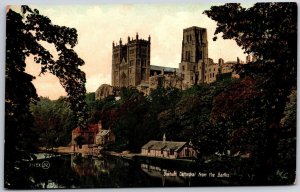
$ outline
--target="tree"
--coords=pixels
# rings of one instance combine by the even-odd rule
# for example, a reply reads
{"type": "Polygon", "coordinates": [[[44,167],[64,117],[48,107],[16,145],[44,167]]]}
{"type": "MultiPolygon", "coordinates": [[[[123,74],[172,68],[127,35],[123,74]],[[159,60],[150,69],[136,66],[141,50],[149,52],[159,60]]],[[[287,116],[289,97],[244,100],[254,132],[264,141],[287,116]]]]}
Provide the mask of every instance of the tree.
{"type": "Polygon", "coordinates": [[[88,114],[89,118],[88,120],[88,124],[95,124],[99,122],[102,108],[105,102],[104,100],[96,100],[95,96],[95,92],[90,92],[92,93],[87,93],[86,96],[85,100],[86,100],[88,114]]]}
{"type": "Polygon", "coordinates": [[[295,181],[296,157],[296,127],[297,127],[296,123],[297,115],[296,117],[297,107],[297,94],[296,90],[293,90],[290,96],[284,112],[284,116],[281,122],[282,128],[280,131],[280,138],[278,143],[278,147],[277,172],[279,176],[276,178],[278,184],[292,183],[295,181]]]}
{"type": "Polygon", "coordinates": [[[38,140],[37,146],[51,148],[61,146],[65,146],[69,144],[71,140],[71,133],[75,126],[76,128],[76,119],[74,115],[67,105],[66,97],[61,97],[56,100],[51,100],[47,98],[40,97],[37,104],[31,104],[30,109],[34,117],[34,125],[32,129],[36,133],[38,140]]]}
{"type": "Polygon", "coordinates": [[[30,158],[30,154],[33,150],[34,133],[31,130],[33,123],[33,118],[29,110],[29,104],[34,103],[38,100],[35,88],[32,82],[33,77],[25,72],[26,65],[25,60],[27,56],[33,55],[36,63],[41,64],[41,74],[49,72],[57,76],[61,84],[67,92],[70,106],[76,116],[78,125],[83,128],[85,127],[86,113],[86,109],[84,100],[85,92],[85,73],[81,71],[78,67],[83,65],[84,61],[78,57],[72,48],[77,44],[77,33],[76,29],[52,24],[50,19],[44,16],[40,15],[38,10],[32,10],[27,6],[21,6],[22,15],[12,10],[8,10],[6,18],[7,19],[6,44],[6,67],[5,80],[6,84],[5,101],[5,186],[9,188],[21,188],[31,183],[29,178],[23,178],[20,176],[24,170],[20,168],[22,160],[30,158]],[[55,60],[50,51],[42,46],[40,42],[46,42],[55,45],[59,58],[55,60]]]}
{"type": "Polygon", "coordinates": [[[255,153],[263,149],[262,146],[261,139],[258,139],[258,133],[263,134],[266,126],[265,123],[265,111],[260,109],[263,104],[262,101],[263,94],[256,87],[256,79],[248,77],[235,82],[231,84],[224,90],[220,93],[214,97],[212,113],[211,112],[210,118],[212,122],[215,126],[220,127],[228,132],[230,136],[229,138],[230,150],[234,153],[246,153],[248,152],[255,153]]]}
{"type": "Polygon", "coordinates": [[[122,88],[120,93],[121,97],[117,104],[114,108],[110,109],[112,115],[110,117],[111,127],[113,131],[117,136],[116,141],[116,145],[119,150],[124,150],[139,151],[141,146],[148,141],[149,136],[154,133],[150,133],[152,129],[146,126],[145,122],[150,119],[146,118],[148,109],[148,103],[143,93],[139,92],[134,88],[122,88]]]}
{"type": "Polygon", "coordinates": [[[264,111],[265,130],[265,146],[263,147],[264,153],[260,154],[259,160],[260,160],[256,175],[257,184],[269,184],[268,178],[276,172],[274,160],[276,159],[278,142],[280,137],[279,132],[281,127],[280,124],[288,98],[293,88],[296,87],[297,47],[297,3],[256,3],[253,7],[246,9],[237,4],[226,4],[222,6],[212,6],[211,9],[203,12],[209,17],[217,22],[217,26],[215,34],[222,33],[223,39],[232,39],[236,41],[238,45],[244,49],[246,53],[252,54],[258,59],[247,65],[235,66],[242,78],[249,76],[256,79],[255,86],[257,90],[260,90],[262,96],[260,110],[264,111]]]}
{"type": "Polygon", "coordinates": [[[183,92],[183,96],[180,102],[177,103],[176,108],[176,115],[177,119],[182,128],[182,133],[185,137],[186,142],[191,139],[195,149],[199,152],[198,160],[203,160],[208,158],[209,156],[213,155],[217,152],[223,153],[226,149],[227,145],[227,130],[215,125],[209,115],[212,113],[213,104],[213,100],[216,95],[225,90],[228,84],[232,83],[231,79],[230,81],[215,82],[211,84],[207,85],[208,84],[197,85],[183,92]]]}

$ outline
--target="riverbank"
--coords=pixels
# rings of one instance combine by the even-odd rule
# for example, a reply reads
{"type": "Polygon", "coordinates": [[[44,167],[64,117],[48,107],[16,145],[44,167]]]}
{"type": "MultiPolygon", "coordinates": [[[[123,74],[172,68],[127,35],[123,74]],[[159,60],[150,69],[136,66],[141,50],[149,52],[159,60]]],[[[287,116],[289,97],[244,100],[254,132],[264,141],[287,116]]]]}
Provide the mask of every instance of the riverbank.
{"type": "Polygon", "coordinates": [[[92,155],[96,156],[100,155],[100,151],[101,149],[97,147],[90,147],[87,145],[82,145],[82,148],[71,146],[61,146],[56,148],[50,149],[52,150],[47,149],[44,147],[39,148],[39,152],[46,152],[63,153],[72,154],[76,153],[80,153],[84,155],[92,155]]]}
{"type": "Polygon", "coordinates": [[[131,153],[128,151],[124,151],[120,153],[119,153],[112,151],[102,151],[101,154],[110,156],[129,160],[135,162],[139,164],[145,164],[157,166],[170,169],[179,169],[183,171],[188,170],[195,170],[196,168],[196,161],[191,159],[173,159],[158,157],[154,157],[150,156],[142,155],[139,153],[131,153]]]}
{"type": "Polygon", "coordinates": [[[90,147],[87,145],[82,145],[82,148],[71,146],[62,146],[51,149],[47,149],[44,147],[39,148],[39,152],[46,153],[64,153],[69,154],[80,153],[84,155],[92,155],[97,156],[101,155],[101,154],[110,156],[119,157],[127,159],[133,159],[134,156],[139,155],[136,153],[131,153],[128,151],[119,152],[111,151],[101,151],[101,148],[97,147],[90,147]]]}
{"type": "Polygon", "coordinates": [[[112,151],[101,151],[101,154],[107,155],[111,156],[118,157],[126,159],[133,160],[135,156],[139,155],[139,153],[131,153],[128,151],[124,151],[120,153],[112,151]]]}

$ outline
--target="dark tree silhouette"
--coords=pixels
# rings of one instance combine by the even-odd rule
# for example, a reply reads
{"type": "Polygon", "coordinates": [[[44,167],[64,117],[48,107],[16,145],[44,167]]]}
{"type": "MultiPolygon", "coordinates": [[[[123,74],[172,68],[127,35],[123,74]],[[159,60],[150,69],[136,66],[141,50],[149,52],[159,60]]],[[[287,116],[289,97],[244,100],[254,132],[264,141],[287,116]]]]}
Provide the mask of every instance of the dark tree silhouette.
{"type": "Polygon", "coordinates": [[[6,83],[5,102],[5,187],[10,188],[27,188],[32,181],[27,178],[22,178],[22,171],[26,171],[26,166],[21,166],[23,161],[30,158],[30,153],[34,150],[33,145],[35,138],[34,134],[31,130],[33,123],[33,118],[29,110],[29,104],[38,101],[35,87],[32,83],[33,77],[25,72],[26,63],[25,60],[27,56],[34,55],[34,62],[41,65],[41,74],[49,72],[57,76],[61,84],[67,92],[70,107],[74,112],[78,121],[78,125],[82,128],[85,128],[86,113],[85,94],[85,73],[81,71],[78,67],[83,65],[84,61],[78,57],[72,48],[77,44],[77,33],[76,29],[52,24],[50,19],[44,16],[40,15],[38,10],[32,10],[27,6],[21,6],[22,15],[12,10],[8,10],[6,18],[7,19],[6,44],[6,70],[5,79],[6,83]],[[58,59],[54,59],[50,51],[42,46],[40,42],[46,42],[54,45],[58,54],[58,59]]]}
{"type": "MultiPolygon", "coordinates": [[[[297,47],[297,5],[294,1],[293,3],[257,3],[252,7],[247,9],[240,6],[240,4],[226,4],[222,6],[212,6],[210,10],[203,12],[209,17],[217,22],[217,26],[215,34],[222,33],[223,39],[232,39],[236,41],[238,45],[244,49],[246,53],[254,54],[257,60],[247,65],[237,66],[237,70],[239,71],[242,78],[247,77],[251,77],[256,80],[254,89],[259,90],[259,108],[263,111],[266,131],[265,132],[265,145],[261,146],[264,153],[261,153],[260,160],[256,176],[257,184],[268,184],[268,179],[270,175],[274,174],[275,161],[277,154],[278,142],[280,137],[279,132],[281,127],[280,123],[291,91],[296,87],[297,47]]],[[[232,104],[232,108],[237,107],[238,101],[232,104]]]]}

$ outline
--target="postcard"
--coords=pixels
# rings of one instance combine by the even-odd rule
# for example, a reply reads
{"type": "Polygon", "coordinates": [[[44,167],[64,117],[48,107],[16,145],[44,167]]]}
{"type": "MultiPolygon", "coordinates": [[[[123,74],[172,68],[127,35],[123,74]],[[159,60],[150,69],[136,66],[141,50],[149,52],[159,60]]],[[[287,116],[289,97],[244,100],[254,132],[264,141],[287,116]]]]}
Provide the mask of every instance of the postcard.
{"type": "Polygon", "coordinates": [[[294,185],[296,181],[296,122],[297,90],[297,19],[298,9],[296,2],[267,2],[257,3],[139,4],[59,5],[7,5],[6,10],[5,127],[4,184],[5,189],[35,189],[171,187],[236,186],[261,186],[294,185]]]}

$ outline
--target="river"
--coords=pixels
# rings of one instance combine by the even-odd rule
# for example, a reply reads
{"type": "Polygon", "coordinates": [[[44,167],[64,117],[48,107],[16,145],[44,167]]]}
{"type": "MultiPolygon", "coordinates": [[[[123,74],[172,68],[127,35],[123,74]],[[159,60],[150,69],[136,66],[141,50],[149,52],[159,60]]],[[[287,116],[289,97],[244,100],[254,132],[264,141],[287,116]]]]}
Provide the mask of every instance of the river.
{"type": "Polygon", "coordinates": [[[27,168],[28,168],[24,176],[30,179],[33,185],[28,188],[107,188],[130,187],[172,187],[177,186],[181,187],[192,186],[198,186],[215,185],[211,183],[212,179],[207,179],[208,175],[205,173],[198,173],[191,171],[180,172],[179,170],[174,169],[170,170],[164,169],[158,166],[137,163],[117,157],[103,156],[97,157],[68,154],[59,154],[55,155],[39,154],[36,160],[26,163],[27,168]]]}

